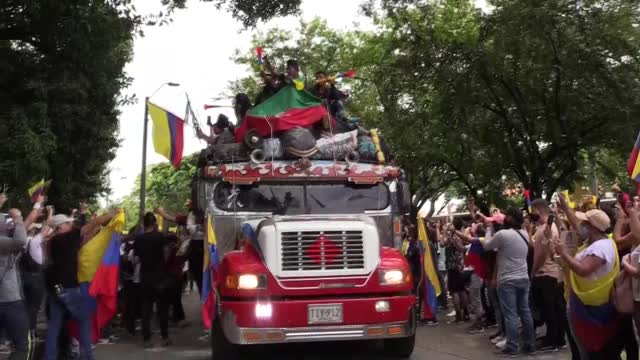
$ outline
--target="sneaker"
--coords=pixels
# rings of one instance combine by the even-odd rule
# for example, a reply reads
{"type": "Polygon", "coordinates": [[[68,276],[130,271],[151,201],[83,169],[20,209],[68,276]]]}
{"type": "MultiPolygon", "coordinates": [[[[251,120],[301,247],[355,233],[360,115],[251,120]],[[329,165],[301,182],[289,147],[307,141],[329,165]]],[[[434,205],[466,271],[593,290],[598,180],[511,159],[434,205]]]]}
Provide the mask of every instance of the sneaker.
{"type": "Polygon", "coordinates": [[[453,311],[447,314],[446,316],[451,317],[452,317],[456,316],[456,312],[454,309],[453,311]]]}
{"type": "Polygon", "coordinates": [[[502,337],[502,333],[501,332],[497,332],[493,334],[488,338],[492,341],[497,338],[502,337]]]}
{"type": "Polygon", "coordinates": [[[423,321],[423,324],[427,326],[435,326],[439,324],[440,323],[436,320],[425,320],[427,321],[423,321]]]}
{"type": "Polygon", "coordinates": [[[485,330],[485,328],[481,326],[477,325],[472,325],[467,331],[468,334],[472,334],[483,333],[485,330]]]}
{"type": "Polygon", "coordinates": [[[116,343],[110,338],[101,338],[100,340],[99,338],[98,344],[103,345],[107,345],[116,343]]]}
{"type": "Polygon", "coordinates": [[[520,355],[517,351],[504,349],[500,349],[502,350],[497,350],[493,353],[504,357],[509,357],[514,358],[519,356],[520,355]]]}
{"type": "Polygon", "coordinates": [[[495,338],[490,340],[491,343],[495,345],[496,345],[501,342],[506,340],[505,337],[501,336],[499,336],[495,338]]]}
{"type": "Polygon", "coordinates": [[[504,338],[503,339],[495,344],[496,348],[500,349],[501,350],[506,348],[507,340],[508,339],[504,338]]]}
{"type": "Polygon", "coordinates": [[[545,345],[538,348],[538,352],[543,353],[547,353],[556,352],[559,350],[558,347],[550,345],[545,345]]]}

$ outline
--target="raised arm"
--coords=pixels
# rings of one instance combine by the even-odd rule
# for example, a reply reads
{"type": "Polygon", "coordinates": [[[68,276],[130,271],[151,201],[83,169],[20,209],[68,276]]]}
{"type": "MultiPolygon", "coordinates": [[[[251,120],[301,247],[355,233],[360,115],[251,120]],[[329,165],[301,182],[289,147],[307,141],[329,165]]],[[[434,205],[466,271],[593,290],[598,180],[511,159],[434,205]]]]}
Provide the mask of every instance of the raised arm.
{"type": "Polygon", "coordinates": [[[166,220],[171,222],[176,223],[176,217],[177,216],[168,214],[162,207],[157,207],[154,212],[159,215],[166,220]]]}
{"type": "Polygon", "coordinates": [[[81,231],[81,235],[83,238],[83,242],[90,240],[87,235],[91,234],[100,227],[107,224],[117,213],[119,211],[116,209],[112,209],[105,214],[96,217],[82,227],[81,231]]]}
{"type": "Polygon", "coordinates": [[[8,212],[9,217],[13,219],[15,225],[14,230],[13,237],[4,236],[0,236],[0,251],[13,251],[20,248],[24,247],[27,241],[27,236],[26,231],[21,213],[18,209],[10,209],[8,212]]]}
{"type": "Polygon", "coordinates": [[[24,225],[26,229],[29,229],[30,225],[36,222],[37,218],[42,214],[44,201],[45,199],[43,195],[39,195],[34,205],[32,210],[24,221],[24,225]]]}
{"type": "Polygon", "coordinates": [[[575,215],[574,211],[570,208],[564,195],[560,194],[558,197],[558,207],[566,216],[573,230],[577,231],[578,229],[579,222],[580,222],[575,215]]]}

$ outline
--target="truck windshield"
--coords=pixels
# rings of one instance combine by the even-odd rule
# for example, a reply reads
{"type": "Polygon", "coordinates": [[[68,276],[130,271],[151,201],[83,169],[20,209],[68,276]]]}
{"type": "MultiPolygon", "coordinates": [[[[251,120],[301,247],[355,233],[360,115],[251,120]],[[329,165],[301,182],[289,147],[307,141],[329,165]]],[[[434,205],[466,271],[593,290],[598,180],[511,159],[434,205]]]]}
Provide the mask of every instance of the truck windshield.
{"type": "Polygon", "coordinates": [[[273,184],[263,183],[251,185],[234,185],[227,183],[221,183],[216,186],[214,199],[216,207],[224,211],[255,212],[271,213],[277,215],[328,214],[357,214],[369,210],[381,210],[387,208],[389,204],[389,190],[385,184],[369,185],[360,185],[340,183],[299,183],[273,184]]]}

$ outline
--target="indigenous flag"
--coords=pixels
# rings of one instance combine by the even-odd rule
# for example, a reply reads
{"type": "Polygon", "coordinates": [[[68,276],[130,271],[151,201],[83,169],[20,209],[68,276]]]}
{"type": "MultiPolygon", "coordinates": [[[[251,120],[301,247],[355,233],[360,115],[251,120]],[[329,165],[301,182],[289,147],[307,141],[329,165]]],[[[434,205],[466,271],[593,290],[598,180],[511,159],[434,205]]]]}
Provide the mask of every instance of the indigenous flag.
{"type": "Polygon", "coordinates": [[[640,134],[639,134],[629,158],[627,167],[629,175],[635,182],[640,183],[640,134]]]}
{"type": "Polygon", "coordinates": [[[291,129],[295,127],[310,127],[322,121],[329,116],[327,109],[322,105],[322,100],[303,90],[298,92],[294,86],[287,86],[257,106],[248,111],[241,125],[236,131],[236,141],[241,143],[246,133],[251,129],[255,129],[262,137],[269,137],[274,134],[291,129]]]}
{"type": "Polygon", "coordinates": [[[183,133],[184,127],[184,120],[173,114],[147,101],[148,111],[153,123],[153,141],[155,150],[158,154],[162,155],[168,159],[175,168],[179,167],[182,159],[183,151],[184,137],[183,133]]]}
{"type": "Polygon", "coordinates": [[[38,182],[28,189],[28,194],[30,197],[32,202],[35,203],[37,200],[38,196],[42,195],[50,185],[52,181],[51,180],[47,181],[43,179],[38,182]]]}
{"type": "MultiPolygon", "coordinates": [[[[95,344],[100,338],[102,329],[116,313],[117,305],[117,297],[121,236],[125,221],[124,211],[120,211],[102,230],[81,248],[78,257],[78,277],[85,299],[86,305],[91,310],[92,330],[92,339],[95,344]]],[[[71,324],[72,335],[77,336],[77,326],[71,324]]]]}
{"type": "Polygon", "coordinates": [[[485,279],[487,278],[487,265],[484,259],[484,250],[482,242],[485,238],[476,238],[471,241],[470,248],[465,258],[465,265],[473,267],[475,274],[479,276],[480,278],[485,279]]]}
{"type": "Polygon", "coordinates": [[[424,220],[418,215],[418,239],[422,245],[420,248],[421,254],[421,262],[423,266],[423,272],[424,284],[422,297],[423,305],[423,319],[434,319],[437,311],[437,298],[441,293],[441,289],[439,281],[431,254],[428,236],[424,222],[424,220]]]}
{"type": "MultiPolygon", "coordinates": [[[[569,317],[575,334],[587,351],[592,352],[598,352],[617,335],[620,323],[618,314],[610,299],[610,294],[619,271],[619,259],[616,248],[615,266],[607,275],[597,280],[580,277],[571,271],[569,277],[571,288],[569,300],[570,304],[569,308],[570,312],[569,317]]],[[[615,242],[611,240],[615,247],[615,242]]]]}
{"type": "Polygon", "coordinates": [[[215,289],[218,283],[219,260],[217,248],[217,244],[213,220],[209,214],[207,221],[207,245],[206,243],[207,248],[204,253],[202,295],[202,315],[205,328],[211,328],[216,315],[216,300],[215,289]]]}

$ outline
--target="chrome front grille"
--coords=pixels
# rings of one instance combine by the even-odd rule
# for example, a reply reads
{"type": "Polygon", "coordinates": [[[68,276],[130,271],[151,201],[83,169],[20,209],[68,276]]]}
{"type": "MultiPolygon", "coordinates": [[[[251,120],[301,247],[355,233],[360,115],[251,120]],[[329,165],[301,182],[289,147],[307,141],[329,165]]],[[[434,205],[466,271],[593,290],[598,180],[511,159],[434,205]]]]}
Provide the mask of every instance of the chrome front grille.
{"type": "Polygon", "coordinates": [[[363,232],[359,230],[353,231],[293,231],[281,233],[281,247],[282,271],[338,270],[355,270],[364,269],[364,253],[363,232]]]}

